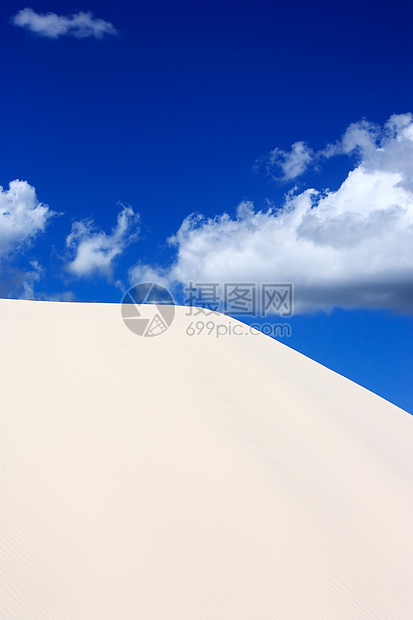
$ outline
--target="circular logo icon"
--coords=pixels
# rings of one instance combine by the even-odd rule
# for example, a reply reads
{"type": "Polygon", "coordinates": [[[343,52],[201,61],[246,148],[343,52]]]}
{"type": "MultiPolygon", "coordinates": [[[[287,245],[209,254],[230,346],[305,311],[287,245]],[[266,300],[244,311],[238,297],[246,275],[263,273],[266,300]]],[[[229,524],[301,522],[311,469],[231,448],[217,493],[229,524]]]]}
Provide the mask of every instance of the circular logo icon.
{"type": "Polygon", "coordinates": [[[140,336],[149,337],[157,336],[165,332],[172,323],[175,315],[175,301],[171,293],[163,287],[154,283],[142,283],[132,286],[125,294],[121,303],[121,307],[122,317],[127,327],[134,333],[140,336]]]}

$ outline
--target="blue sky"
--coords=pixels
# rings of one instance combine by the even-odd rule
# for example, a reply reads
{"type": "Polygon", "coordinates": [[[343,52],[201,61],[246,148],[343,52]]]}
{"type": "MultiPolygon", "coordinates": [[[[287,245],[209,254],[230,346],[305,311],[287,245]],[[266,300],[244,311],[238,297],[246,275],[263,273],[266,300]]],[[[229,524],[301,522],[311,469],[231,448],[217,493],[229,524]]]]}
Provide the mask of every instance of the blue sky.
{"type": "Polygon", "coordinates": [[[111,3],[103,1],[21,3],[9,0],[1,25],[1,73],[6,95],[1,102],[0,296],[5,297],[120,302],[123,289],[151,277],[175,290],[188,282],[294,282],[295,314],[289,321],[293,334],[283,342],[412,412],[413,256],[413,104],[411,29],[413,10],[409,2],[279,3],[272,1],[111,3]]]}

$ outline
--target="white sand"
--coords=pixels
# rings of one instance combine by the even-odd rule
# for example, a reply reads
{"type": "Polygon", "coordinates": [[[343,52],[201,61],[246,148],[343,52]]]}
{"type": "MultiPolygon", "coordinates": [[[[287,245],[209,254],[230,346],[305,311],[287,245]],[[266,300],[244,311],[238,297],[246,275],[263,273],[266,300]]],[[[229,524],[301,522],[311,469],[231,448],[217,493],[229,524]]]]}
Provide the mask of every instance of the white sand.
{"type": "MultiPolygon", "coordinates": [[[[367,619],[406,620],[413,619],[413,418],[386,401],[268,337],[258,335],[223,337],[184,335],[190,319],[182,307],[168,332],[152,339],[136,336],[125,327],[117,304],[74,304],[1,300],[0,305],[1,392],[0,403],[0,620],[142,620],[153,619],[310,620],[367,619]]],[[[228,324],[229,319],[220,315],[212,320],[228,324]]]]}

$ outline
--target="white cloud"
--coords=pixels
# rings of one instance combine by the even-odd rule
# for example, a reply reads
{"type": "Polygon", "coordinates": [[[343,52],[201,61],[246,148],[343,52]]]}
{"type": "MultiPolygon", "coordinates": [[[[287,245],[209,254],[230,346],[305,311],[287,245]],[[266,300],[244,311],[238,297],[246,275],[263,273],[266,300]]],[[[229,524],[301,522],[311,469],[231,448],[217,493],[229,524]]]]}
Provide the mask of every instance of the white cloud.
{"type": "Polygon", "coordinates": [[[86,38],[88,37],[101,38],[106,35],[116,35],[117,31],[111,23],[94,17],[91,12],[81,12],[68,16],[63,16],[50,12],[46,14],[41,14],[37,13],[30,8],[25,8],[17,13],[12,19],[13,24],[35,33],[39,36],[54,39],[64,35],[79,38],[86,38]]]}
{"type": "Polygon", "coordinates": [[[128,275],[130,284],[133,285],[146,282],[151,282],[159,285],[168,288],[170,284],[170,274],[168,270],[158,266],[152,266],[139,263],[129,269],[128,275]]]}
{"type": "Polygon", "coordinates": [[[294,284],[296,313],[321,309],[326,311],[332,307],[390,309],[402,312],[413,312],[413,118],[409,115],[392,116],[382,129],[363,123],[351,125],[336,148],[337,152],[359,152],[361,161],[349,174],[337,191],[318,192],[312,188],[297,195],[288,194],[281,209],[271,208],[265,212],[255,210],[252,203],[242,202],[235,217],[224,214],[211,220],[196,214],[185,219],[175,236],[169,240],[177,249],[176,260],[167,277],[170,283],[209,282],[290,282],[294,284]]]}
{"type": "MultiPolygon", "coordinates": [[[[339,155],[358,154],[361,161],[371,166],[387,166],[394,157],[401,159],[407,155],[403,146],[407,146],[409,155],[413,130],[413,114],[401,114],[399,115],[392,115],[382,128],[365,120],[350,124],[341,139],[333,144],[329,144],[319,151],[315,151],[302,141],[294,143],[289,152],[276,148],[268,155],[261,159],[259,163],[265,162],[267,173],[272,176],[275,180],[290,181],[304,174],[311,167],[319,169],[323,160],[339,155]],[[282,172],[282,176],[277,176],[278,169],[282,172]],[[384,147],[385,154],[381,153],[384,147]]],[[[403,168],[407,167],[404,163],[403,168]]]]}
{"type": "Polygon", "coordinates": [[[64,292],[51,294],[52,293],[38,293],[35,298],[39,300],[47,301],[70,302],[75,301],[75,294],[71,291],[62,291],[64,292]]]}
{"type": "Polygon", "coordinates": [[[124,207],[117,217],[117,224],[110,235],[96,229],[92,220],[83,220],[74,223],[71,231],[66,240],[66,246],[74,255],[74,259],[66,264],[67,271],[76,276],[87,276],[97,273],[106,277],[112,277],[113,263],[116,257],[120,255],[129,244],[137,240],[139,215],[134,213],[131,207],[124,207]]]}
{"type": "Polygon", "coordinates": [[[285,181],[291,180],[304,173],[314,161],[314,153],[305,142],[299,141],[293,144],[289,152],[276,148],[269,154],[267,161],[267,172],[271,174],[273,169],[281,168],[282,176],[278,178],[273,175],[275,179],[285,181]]]}
{"type": "Polygon", "coordinates": [[[7,262],[0,264],[0,297],[19,299],[39,299],[39,295],[35,294],[35,285],[41,278],[44,274],[44,270],[37,260],[33,260],[28,262],[26,269],[19,268],[14,265],[7,262]]]}
{"type": "Polygon", "coordinates": [[[29,185],[26,181],[14,180],[9,185],[9,189],[5,190],[0,185],[0,254],[3,258],[11,252],[18,249],[23,245],[26,244],[44,230],[49,219],[57,213],[50,210],[48,206],[39,202],[36,197],[35,188],[29,185]]]}
{"type": "Polygon", "coordinates": [[[32,270],[26,273],[24,278],[21,284],[22,293],[18,296],[22,299],[26,299],[31,300],[36,299],[34,289],[35,283],[39,281],[44,273],[44,269],[39,265],[38,261],[30,261],[30,263],[32,270]]]}

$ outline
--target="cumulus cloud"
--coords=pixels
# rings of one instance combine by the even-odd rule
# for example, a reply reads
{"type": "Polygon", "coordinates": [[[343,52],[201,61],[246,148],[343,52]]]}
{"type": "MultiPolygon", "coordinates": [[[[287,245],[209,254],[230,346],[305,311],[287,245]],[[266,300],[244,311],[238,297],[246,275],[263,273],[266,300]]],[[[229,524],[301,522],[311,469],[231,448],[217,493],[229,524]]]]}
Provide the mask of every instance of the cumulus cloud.
{"type": "Polygon", "coordinates": [[[56,39],[62,36],[72,36],[76,38],[83,38],[92,37],[100,39],[106,35],[116,35],[117,31],[111,23],[94,17],[91,12],[80,12],[69,16],[65,16],[50,12],[46,14],[41,14],[37,13],[30,8],[25,8],[17,13],[12,19],[12,23],[17,26],[24,28],[36,34],[40,37],[45,37],[51,39],[56,39]]]}
{"type": "Polygon", "coordinates": [[[114,260],[120,255],[129,244],[137,240],[139,231],[138,227],[139,215],[134,213],[131,207],[124,206],[117,218],[117,223],[110,235],[96,229],[93,220],[88,219],[73,223],[71,232],[66,239],[66,245],[68,249],[74,256],[73,260],[67,263],[66,270],[74,276],[89,276],[93,274],[100,274],[108,278],[112,276],[114,260]]]}
{"type": "Polygon", "coordinates": [[[39,202],[36,197],[35,188],[29,185],[26,181],[14,180],[9,185],[9,189],[5,190],[0,185],[0,257],[4,257],[14,251],[19,249],[33,239],[40,233],[44,231],[48,221],[56,213],[50,210],[48,206],[39,202]]]}
{"type": "Polygon", "coordinates": [[[359,164],[350,172],[338,190],[320,192],[311,188],[299,194],[289,193],[281,208],[270,207],[267,211],[257,211],[251,202],[240,203],[235,217],[224,214],[208,220],[196,213],[185,219],[178,231],[169,241],[176,247],[176,259],[167,276],[169,283],[216,282],[294,283],[295,313],[321,310],[327,311],[333,307],[352,308],[390,309],[401,312],[413,313],[413,119],[411,115],[394,115],[381,129],[363,122],[350,126],[341,140],[329,151],[359,153],[359,164]]]}

